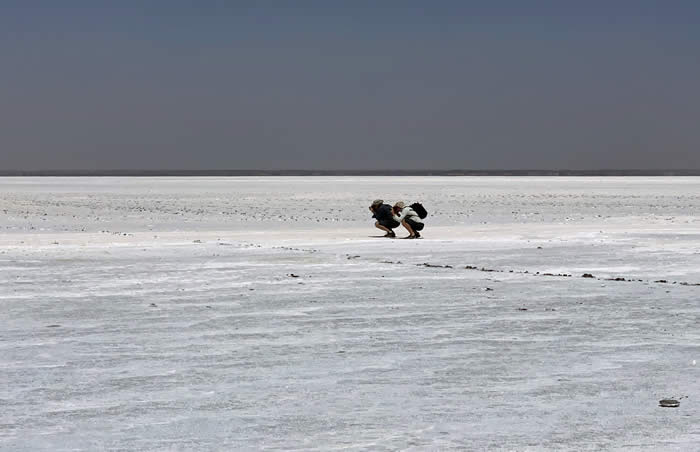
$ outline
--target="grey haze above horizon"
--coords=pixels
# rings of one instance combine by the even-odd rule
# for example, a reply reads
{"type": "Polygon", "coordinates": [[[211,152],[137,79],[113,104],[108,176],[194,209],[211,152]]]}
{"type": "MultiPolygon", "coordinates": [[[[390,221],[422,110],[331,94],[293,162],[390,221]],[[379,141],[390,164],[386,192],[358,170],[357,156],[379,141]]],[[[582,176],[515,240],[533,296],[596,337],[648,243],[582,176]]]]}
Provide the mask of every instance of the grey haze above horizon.
{"type": "Polygon", "coordinates": [[[390,169],[700,169],[700,3],[688,1],[592,1],[588,2],[456,1],[304,1],[296,2],[156,1],[151,2],[27,1],[8,0],[0,6],[0,170],[27,170],[390,169]]]}

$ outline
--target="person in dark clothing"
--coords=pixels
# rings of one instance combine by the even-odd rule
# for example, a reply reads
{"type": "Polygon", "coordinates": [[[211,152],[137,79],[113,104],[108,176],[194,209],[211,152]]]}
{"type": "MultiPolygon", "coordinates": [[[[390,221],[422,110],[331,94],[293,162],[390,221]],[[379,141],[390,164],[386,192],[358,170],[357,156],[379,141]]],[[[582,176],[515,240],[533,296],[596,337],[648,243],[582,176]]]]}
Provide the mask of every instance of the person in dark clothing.
{"type": "Polygon", "coordinates": [[[386,232],[385,237],[395,237],[394,228],[400,226],[400,222],[394,220],[392,208],[389,204],[384,204],[384,200],[376,199],[369,208],[373,214],[372,218],[376,218],[375,227],[386,232]]]}

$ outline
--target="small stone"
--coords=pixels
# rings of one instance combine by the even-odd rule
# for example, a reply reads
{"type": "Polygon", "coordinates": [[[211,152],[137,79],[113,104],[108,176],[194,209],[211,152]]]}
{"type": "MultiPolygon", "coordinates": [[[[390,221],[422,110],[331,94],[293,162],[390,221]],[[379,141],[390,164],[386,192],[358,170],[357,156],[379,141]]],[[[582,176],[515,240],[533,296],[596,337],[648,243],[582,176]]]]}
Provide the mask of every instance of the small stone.
{"type": "Polygon", "coordinates": [[[150,303],[150,305],[148,306],[152,307],[156,307],[158,306],[154,303],[150,303]]]}
{"type": "Polygon", "coordinates": [[[584,273],[582,276],[582,278],[594,278],[594,276],[592,274],[588,273],[584,273]]]}
{"type": "Polygon", "coordinates": [[[659,406],[664,407],[666,407],[675,408],[680,406],[680,402],[678,400],[672,399],[663,399],[659,401],[659,406]]]}
{"type": "Polygon", "coordinates": [[[50,328],[56,328],[62,326],[58,324],[50,324],[52,325],[48,325],[45,327],[50,328]]]}

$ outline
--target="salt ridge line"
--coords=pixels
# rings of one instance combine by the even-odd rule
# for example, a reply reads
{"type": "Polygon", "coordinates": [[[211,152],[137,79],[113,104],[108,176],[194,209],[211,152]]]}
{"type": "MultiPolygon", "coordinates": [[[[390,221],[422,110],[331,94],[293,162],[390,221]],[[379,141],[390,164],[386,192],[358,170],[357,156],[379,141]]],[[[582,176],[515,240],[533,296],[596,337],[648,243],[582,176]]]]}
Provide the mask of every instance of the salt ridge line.
{"type": "MultiPolygon", "coordinates": [[[[599,281],[626,282],[639,282],[653,284],[663,284],[687,286],[700,286],[700,283],[695,283],[674,281],[670,281],[666,279],[650,280],[635,278],[616,277],[612,278],[604,278],[596,277],[589,273],[584,273],[579,278],[592,279],[599,281]]],[[[541,277],[552,277],[573,278],[573,274],[561,273],[556,274],[552,273],[531,272],[527,270],[521,271],[512,270],[492,269],[470,265],[466,265],[463,269],[489,273],[501,273],[518,274],[541,277]]],[[[414,264],[418,267],[448,269],[455,269],[455,265],[443,264],[433,264],[427,263],[414,264]]],[[[402,261],[391,261],[385,260],[379,262],[384,264],[403,265],[402,261]]],[[[357,259],[362,256],[345,254],[348,260],[357,259]]]]}
{"type": "MultiPolygon", "coordinates": [[[[592,279],[599,281],[628,282],[637,282],[661,284],[675,284],[685,286],[700,286],[700,283],[679,282],[677,281],[670,282],[665,279],[653,280],[655,281],[640,279],[630,279],[622,277],[608,278],[602,278],[596,277],[589,273],[585,273],[579,278],[592,279]]],[[[508,270],[488,269],[484,267],[480,267],[468,265],[463,269],[491,273],[500,273],[525,274],[533,276],[548,277],[564,277],[568,278],[575,277],[571,274],[561,273],[560,274],[546,273],[523,271],[508,270]]],[[[418,264],[415,266],[431,268],[440,268],[453,269],[454,267],[450,265],[442,265],[426,263],[418,264]]],[[[400,262],[395,263],[400,264],[400,262]]]]}

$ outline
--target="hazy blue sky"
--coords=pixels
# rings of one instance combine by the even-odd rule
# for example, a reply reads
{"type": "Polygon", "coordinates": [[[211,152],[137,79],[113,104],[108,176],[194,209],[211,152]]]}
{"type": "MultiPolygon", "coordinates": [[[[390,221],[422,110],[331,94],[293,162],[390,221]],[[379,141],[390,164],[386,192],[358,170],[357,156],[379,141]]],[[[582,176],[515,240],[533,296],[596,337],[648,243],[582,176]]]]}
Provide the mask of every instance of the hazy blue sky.
{"type": "Polygon", "coordinates": [[[322,169],[558,168],[581,169],[618,168],[700,168],[700,1],[523,1],[203,1],[5,1],[0,2],[0,169],[322,169]]]}

